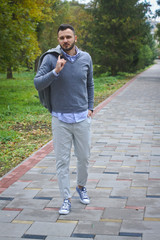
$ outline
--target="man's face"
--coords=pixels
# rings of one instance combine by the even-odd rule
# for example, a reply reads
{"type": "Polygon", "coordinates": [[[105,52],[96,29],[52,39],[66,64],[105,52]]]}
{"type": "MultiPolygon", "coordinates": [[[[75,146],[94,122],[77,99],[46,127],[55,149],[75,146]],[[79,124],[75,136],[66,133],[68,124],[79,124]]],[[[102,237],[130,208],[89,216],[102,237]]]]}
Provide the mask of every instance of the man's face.
{"type": "Polygon", "coordinates": [[[70,51],[74,46],[76,41],[77,41],[77,36],[75,35],[74,34],[72,30],[68,28],[68,29],[61,31],[59,31],[58,36],[58,41],[63,50],[66,52],[70,51]]]}

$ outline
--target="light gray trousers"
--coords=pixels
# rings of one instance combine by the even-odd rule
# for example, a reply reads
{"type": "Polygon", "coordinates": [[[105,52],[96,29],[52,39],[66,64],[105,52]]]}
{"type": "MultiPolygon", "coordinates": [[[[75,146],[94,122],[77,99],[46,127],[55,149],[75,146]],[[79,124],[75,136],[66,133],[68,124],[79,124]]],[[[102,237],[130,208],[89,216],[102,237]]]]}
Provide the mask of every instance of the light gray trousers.
{"type": "Polygon", "coordinates": [[[60,192],[63,199],[71,198],[70,189],[70,179],[69,168],[72,142],[74,146],[74,151],[77,158],[77,185],[85,186],[87,181],[88,175],[88,166],[90,154],[90,147],[91,143],[90,138],[90,132],[91,118],[87,118],[87,119],[78,123],[66,123],[61,121],[57,118],[53,116],[52,119],[52,126],[53,140],[54,148],[56,159],[56,165],[58,181],[60,192]]]}

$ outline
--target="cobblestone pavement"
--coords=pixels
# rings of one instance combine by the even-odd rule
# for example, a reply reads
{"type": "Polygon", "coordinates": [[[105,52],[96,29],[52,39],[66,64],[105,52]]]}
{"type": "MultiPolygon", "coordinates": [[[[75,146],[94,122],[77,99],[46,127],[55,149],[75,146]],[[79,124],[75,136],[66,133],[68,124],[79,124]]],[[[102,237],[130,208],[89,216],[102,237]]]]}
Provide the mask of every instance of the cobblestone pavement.
{"type": "Polygon", "coordinates": [[[54,151],[50,142],[23,162],[16,168],[3,177],[0,182],[0,240],[40,239],[53,240],[81,240],[85,239],[96,240],[156,240],[160,239],[160,61],[149,69],[136,77],[97,107],[92,122],[92,145],[87,188],[91,201],[90,205],[86,206],[80,203],[75,189],[76,185],[76,159],[72,149],[72,155],[70,171],[71,180],[72,202],[72,210],[70,214],[66,216],[59,215],[58,211],[62,201],[60,198],[56,175],[54,151]]]}

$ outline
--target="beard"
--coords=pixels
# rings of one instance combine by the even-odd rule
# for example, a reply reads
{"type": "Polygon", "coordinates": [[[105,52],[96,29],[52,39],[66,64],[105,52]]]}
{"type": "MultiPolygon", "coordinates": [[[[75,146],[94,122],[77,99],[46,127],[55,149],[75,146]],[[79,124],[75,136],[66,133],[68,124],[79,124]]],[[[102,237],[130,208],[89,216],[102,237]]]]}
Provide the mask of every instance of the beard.
{"type": "Polygon", "coordinates": [[[68,51],[72,50],[75,45],[75,40],[71,45],[71,46],[67,48],[67,45],[66,47],[64,46],[65,47],[61,46],[61,47],[64,52],[68,52],[68,51]]]}

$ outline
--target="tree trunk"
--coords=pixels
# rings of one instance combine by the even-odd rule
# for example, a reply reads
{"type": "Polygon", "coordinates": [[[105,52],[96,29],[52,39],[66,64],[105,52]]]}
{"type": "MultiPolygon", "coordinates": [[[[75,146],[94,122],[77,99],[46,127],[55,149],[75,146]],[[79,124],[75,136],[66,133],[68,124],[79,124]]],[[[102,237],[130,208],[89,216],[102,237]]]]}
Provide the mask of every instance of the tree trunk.
{"type": "Polygon", "coordinates": [[[7,79],[13,79],[13,75],[11,66],[10,65],[7,69],[7,79]]]}
{"type": "Polygon", "coordinates": [[[37,71],[39,58],[41,57],[37,57],[35,61],[34,70],[36,73],[37,71]]]}

